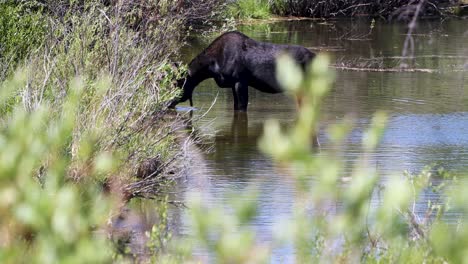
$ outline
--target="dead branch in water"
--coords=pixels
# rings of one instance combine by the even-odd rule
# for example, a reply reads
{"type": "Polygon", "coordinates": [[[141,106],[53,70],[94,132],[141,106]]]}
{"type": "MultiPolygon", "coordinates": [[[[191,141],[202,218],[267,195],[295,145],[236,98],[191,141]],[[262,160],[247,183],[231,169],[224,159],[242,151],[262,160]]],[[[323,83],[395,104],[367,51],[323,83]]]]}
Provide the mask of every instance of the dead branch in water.
{"type": "Polygon", "coordinates": [[[359,67],[339,66],[333,65],[335,66],[331,66],[332,68],[340,70],[352,71],[371,72],[398,72],[400,73],[409,72],[434,73],[440,72],[439,70],[423,68],[377,68],[359,67]]]}
{"type": "Polygon", "coordinates": [[[308,49],[315,52],[333,52],[346,51],[346,49],[342,47],[338,46],[315,46],[311,47],[307,47],[307,49],[308,49]]]}
{"type": "MultiPolygon", "coordinates": [[[[405,39],[404,46],[402,53],[402,57],[414,56],[414,50],[415,48],[414,39],[412,35],[416,27],[416,23],[419,15],[425,2],[425,0],[420,0],[416,6],[415,4],[415,9],[414,14],[408,26],[408,31],[405,39]],[[409,51],[411,53],[408,53],[408,49],[409,51]]],[[[413,1],[408,5],[412,5],[415,1],[413,1]]]]}
{"type": "Polygon", "coordinates": [[[452,55],[421,55],[417,56],[405,56],[407,57],[399,56],[387,56],[381,57],[365,58],[361,58],[361,60],[376,60],[393,59],[397,60],[406,59],[428,58],[445,59],[468,59],[468,56],[458,55],[460,56],[452,55]]]}

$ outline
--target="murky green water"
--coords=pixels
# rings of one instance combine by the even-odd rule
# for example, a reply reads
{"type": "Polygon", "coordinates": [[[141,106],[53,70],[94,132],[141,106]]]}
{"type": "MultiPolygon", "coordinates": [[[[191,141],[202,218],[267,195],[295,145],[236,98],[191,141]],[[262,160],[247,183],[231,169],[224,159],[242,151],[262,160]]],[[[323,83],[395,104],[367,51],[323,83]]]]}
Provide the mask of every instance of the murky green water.
{"type": "MultiPolygon", "coordinates": [[[[459,70],[468,68],[468,26],[466,21],[429,21],[420,23],[413,37],[414,50],[407,53],[415,58],[403,61],[401,57],[406,34],[406,24],[391,24],[379,23],[371,30],[369,21],[354,21],[348,20],[323,23],[308,21],[295,21],[239,27],[240,30],[256,40],[303,45],[317,51],[328,51],[336,64],[357,67],[392,67],[405,63],[411,67],[437,70],[437,73],[406,73],[337,71],[334,87],[324,105],[323,126],[336,122],[347,116],[354,118],[356,125],[342,149],[342,157],[350,163],[360,157],[362,132],[369,124],[373,113],[378,110],[387,110],[390,115],[390,120],[381,145],[371,157],[371,163],[384,177],[395,177],[404,171],[417,172],[427,165],[436,164],[448,169],[463,170],[468,169],[468,74],[459,70]]],[[[295,122],[295,102],[283,94],[271,95],[250,89],[250,101],[247,115],[234,115],[231,89],[219,89],[213,81],[206,81],[194,91],[194,103],[198,110],[194,114],[194,128],[203,135],[204,150],[196,150],[194,161],[190,162],[191,174],[183,184],[183,189],[199,190],[205,195],[207,203],[213,205],[225,205],[228,193],[240,195],[247,186],[256,186],[260,192],[258,199],[259,213],[253,224],[262,241],[269,241],[272,227],[275,221],[290,214],[295,190],[290,180],[273,165],[270,159],[258,151],[257,141],[261,134],[265,120],[272,118],[287,126],[295,122]]],[[[174,215],[178,233],[191,234],[190,222],[183,212],[175,210],[174,215]]],[[[191,59],[209,43],[197,40],[186,51],[191,59]]],[[[325,131],[321,129],[319,135],[322,150],[330,148],[325,131]]],[[[418,207],[421,211],[425,209],[426,201],[432,194],[424,193],[418,207]]],[[[278,257],[290,254],[286,251],[273,253],[278,257]]],[[[182,104],[179,111],[185,111],[182,104]]]]}

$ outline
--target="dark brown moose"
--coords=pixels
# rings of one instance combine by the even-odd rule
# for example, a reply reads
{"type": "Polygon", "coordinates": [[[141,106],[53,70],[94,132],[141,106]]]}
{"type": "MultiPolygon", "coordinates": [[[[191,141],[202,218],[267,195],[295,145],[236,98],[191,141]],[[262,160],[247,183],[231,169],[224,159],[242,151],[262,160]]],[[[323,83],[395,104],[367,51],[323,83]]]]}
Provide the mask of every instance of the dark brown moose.
{"type": "Polygon", "coordinates": [[[193,106],[192,99],[192,94],[195,87],[201,82],[210,78],[214,78],[218,86],[222,88],[231,88],[233,93],[235,111],[247,111],[248,101],[248,85],[260,91],[273,94],[283,92],[276,79],[276,59],[279,54],[284,53],[288,54],[304,69],[307,64],[315,57],[315,54],[304,47],[295,45],[283,45],[256,41],[237,31],[222,34],[216,39],[204,50],[191,61],[188,67],[188,76],[184,79],[178,81],[178,86],[183,88],[182,95],[170,103],[170,107],[173,108],[179,103],[190,99],[190,105],[193,106]]]}

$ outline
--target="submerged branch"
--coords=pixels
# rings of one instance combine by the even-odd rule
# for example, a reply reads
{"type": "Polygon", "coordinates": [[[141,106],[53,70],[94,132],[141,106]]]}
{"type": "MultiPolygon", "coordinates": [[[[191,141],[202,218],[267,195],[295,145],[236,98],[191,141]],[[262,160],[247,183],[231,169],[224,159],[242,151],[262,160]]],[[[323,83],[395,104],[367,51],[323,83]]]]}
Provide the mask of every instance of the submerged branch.
{"type": "MultiPolygon", "coordinates": [[[[354,67],[344,66],[332,65],[331,67],[335,69],[342,70],[351,71],[372,72],[402,72],[400,73],[407,72],[412,72],[431,73],[437,73],[441,72],[441,71],[437,69],[419,68],[380,68],[358,67],[354,67]]],[[[467,69],[457,69],[453,70],[449,70],[452,72],[464,72],[468,71],[467,69]]]]}
{"type": "Polygon", "coordinates": [[[402,59],[408,59],[427,58],[447,59],[468,59],[468,56],[464,56],[460,55],[461,56],[453,55],[421,55],[417,56],[405,56],[407,57],[399,56],[391,56],[377,57],[365,59],[363,57],[362,60],[374,60],[393,59],[397,59],[395,60],[402,59]]]}

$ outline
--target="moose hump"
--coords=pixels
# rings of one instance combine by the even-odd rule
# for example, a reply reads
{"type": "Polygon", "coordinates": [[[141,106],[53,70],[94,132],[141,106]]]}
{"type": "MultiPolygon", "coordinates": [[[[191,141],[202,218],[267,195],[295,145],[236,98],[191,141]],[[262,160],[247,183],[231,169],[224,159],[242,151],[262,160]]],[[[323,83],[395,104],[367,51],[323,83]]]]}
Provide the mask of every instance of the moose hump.
{"type": "Polygon", "coordinates": [[[247,111],[248,101],[248,88],[249,86],[266,93],[280,93],[282,91],[276,79],[276,59],[279,54],[286,52],[304,69],[309,62],[315,57],[315,54],[306,48],[298,45],[276,44],[265,42],[260,42],[250,38],[242,33],[237,31],[231,31],[223,34],[217,38],[206,48],[191,61],[188,66],[188,74],[186,78],[178,81],[178,86],[183,89],[182,95],[171,103],[170,107],[174,107],[179,103],[188,100],[192,103],[192,93],[196,86],[201,82],[212,77],[220,88],[231,88],[233,92],[235,111],[247,111]]]}

